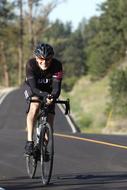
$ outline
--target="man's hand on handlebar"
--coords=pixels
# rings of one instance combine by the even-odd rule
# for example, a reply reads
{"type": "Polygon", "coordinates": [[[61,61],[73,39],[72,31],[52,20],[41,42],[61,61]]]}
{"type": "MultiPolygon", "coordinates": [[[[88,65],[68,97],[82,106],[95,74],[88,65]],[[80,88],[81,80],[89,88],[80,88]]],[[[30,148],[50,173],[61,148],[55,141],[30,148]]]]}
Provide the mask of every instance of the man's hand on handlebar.
{"type": "Polygon", "coordinates": [[[54,99],[52,95],[48,95],[46,98],[46,105],[49,105],[53,103],[54,99]]]}
{"type": "Polygon", "coordinates": [[[47,105],[47,106],[53,103],[53,102],[59,104],[64,104],[65,106],[65,115],[69,114],[70,112],[70,100],[69,99],[65,100],[58,100],[54,99],[52,95],[49,95],[45,97],[45,100],[44,98],[42,102],[41,98],[39,101],[39,99],[29,100],[32,102],[36,102],[43,103],[43,105],[47,105]]]}

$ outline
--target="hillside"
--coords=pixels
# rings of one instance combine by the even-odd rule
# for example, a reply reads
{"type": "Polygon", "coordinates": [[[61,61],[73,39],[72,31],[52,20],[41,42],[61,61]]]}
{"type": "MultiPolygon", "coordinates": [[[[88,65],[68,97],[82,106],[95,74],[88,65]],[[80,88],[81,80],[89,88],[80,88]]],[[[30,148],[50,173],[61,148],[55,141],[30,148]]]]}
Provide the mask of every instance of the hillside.
{"type": "Polygon", "coordinates": [[[93,82],[89,79],[88,75],[87,77],[83,77],[77,82],[72,91],[68,94],[65,95],[70,98],[71,102],[71,114],[74,119],[76,123],[80,128],[82,132],[89,133],[98,133],[115,134],[119,133],[120,134],[127,133],[126,125],[127,121],[122,119],[113,117],[113,110],[109,110],[107,113],[106,111],[108,107],[108,103],[110,102],[109,91],[109,79],[110,78],[106,77],[100,81],[93,82]]]}

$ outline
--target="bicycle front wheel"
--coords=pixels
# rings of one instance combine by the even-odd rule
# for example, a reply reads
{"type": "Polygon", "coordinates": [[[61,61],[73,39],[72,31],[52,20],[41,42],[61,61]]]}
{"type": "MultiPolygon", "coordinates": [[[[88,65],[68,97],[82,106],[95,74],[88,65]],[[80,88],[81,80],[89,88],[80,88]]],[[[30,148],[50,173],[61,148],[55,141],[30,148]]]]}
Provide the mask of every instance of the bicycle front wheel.
{"type": "MultiPolygon", "coordinates": [[[[26,167],[28,175],[30,178],[34,178],[36,172],[37,166],[37,160],[38,162],[37,156],[35,150],[35,145],[34,146],[34,150],[32,155],[27,155],[25,156],[26,162],[26,167]]],[[[34,144],[36,144],[37,135],[36,130],[36,128],[34,128],[33,138],[34,142],[34,144]]]]}
{"type": "Polygon", "coordinates": [[[28,175],[30,178],[34,178],[37,166],[37,161],[33,155],[28,156],[30,155],[26,156],[26,167],[28,175]]]}
{"type": "Polygon", "coordinates": [[[49,183],[51,176],[53,167],[53,163],[54,147],[53,134],[53,130],[47,122],[42,128],[40,138],[41,136],[41,144],[40,142],[41,146],[41,173],[42,181],[43,185],[47,185],[49,183]]]}

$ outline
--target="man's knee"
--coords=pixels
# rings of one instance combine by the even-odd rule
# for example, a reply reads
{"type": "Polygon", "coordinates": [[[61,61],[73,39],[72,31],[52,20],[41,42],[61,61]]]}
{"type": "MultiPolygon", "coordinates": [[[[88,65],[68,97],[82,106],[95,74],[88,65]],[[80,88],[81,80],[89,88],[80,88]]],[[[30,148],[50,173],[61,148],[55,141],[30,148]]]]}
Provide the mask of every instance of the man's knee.
{"type": "MultiPolygon", "coordinates": [[[[40,106],[39,102],[33,102],[29,101],[29,109],[27,113],[32,113],[30,114],[34,113],[33,114],[37,112],[39,110],[39,106],[40,106]]],[[[38,97],[32,97],[31,100],[38,100],[38,97]]]]}
{"type": "Polygon", "coordinates": [[[39,104],[37,103],[30,103],[30,105],[28,115],[30,115],[34,117],[37,113],[39,110],[39,104]]]}

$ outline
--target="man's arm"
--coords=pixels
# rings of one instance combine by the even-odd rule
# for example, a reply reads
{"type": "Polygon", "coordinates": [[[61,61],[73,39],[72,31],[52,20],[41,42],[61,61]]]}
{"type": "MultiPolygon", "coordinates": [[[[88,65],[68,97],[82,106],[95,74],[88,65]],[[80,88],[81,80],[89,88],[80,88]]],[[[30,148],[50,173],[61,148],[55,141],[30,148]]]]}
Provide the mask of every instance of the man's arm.
{"type": "Polygon", "coordinates": [[[51,94],[53,97],[53,98],[57,99],[59,97],[61,90],[61,80],[55,79],[53,79],[52,90],[51,94]]]}
{"type": "Polygon", "coordinates": [[[36,86],[35,79],[31,77],[30,77],[28,78],[27,79],[28,84],[29,82],[29,86],[30,86],[33,93],[35,95],[39,97],[42,97],[43,98],[47,96],[48,94],[48,92],[44,92],[36,88],[36,86]]]}
{"type": "Polygon", "coordinates": [[[26,69],[26,81],[29,85],[32,91],[35,96],[42,97],[43,98],[47,96],[49,94],[47,92],[43,92],[40,90],[36,88],[36,84],[35,77],[34,75],[32,66],[30,64],[30,60],[27,64],[26,69]]]}
{"type": "Polygon", "coordinates": [[[52,85],[53,89],[50,95],[48,95],[46,101],[47,101],[47,105],[50,105],[53,101],[59,97],[61,90],[61,80],[57,80],[55,79],[54,78],[53,83],[52,85]]]}

